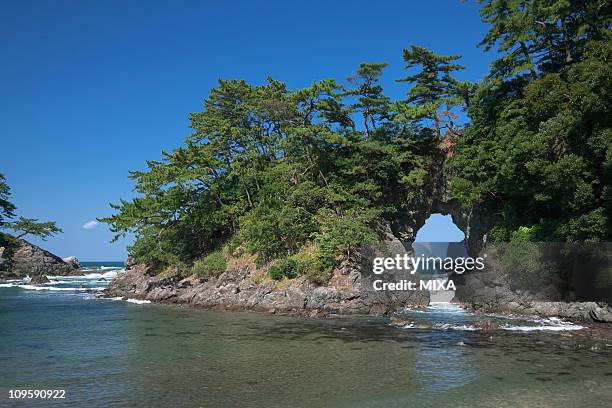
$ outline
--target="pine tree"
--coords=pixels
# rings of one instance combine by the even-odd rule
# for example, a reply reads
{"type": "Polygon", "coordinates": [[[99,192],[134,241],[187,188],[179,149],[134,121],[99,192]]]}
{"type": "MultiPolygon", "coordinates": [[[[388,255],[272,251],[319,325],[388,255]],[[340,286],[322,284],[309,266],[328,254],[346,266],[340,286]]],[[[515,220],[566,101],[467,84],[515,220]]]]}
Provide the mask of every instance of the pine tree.
{"type": "Polygon", "coordinates": [[[420,67],[420,71],[412,75],[399,79],[398,82],[406,82],[414,84],[408,93],[407,98],[403,103],[410,107],[406,117],[412,116],[413,120],[419,121],[423,119],[429,119],[433,121],[436,135],[439,139],[441,137],[442,121],[440,115],[441,107],[446,112],[450,111],[453,107],[458,106],[465,102],[459,94],[458,90],[463,89],[466,85],[457,80],[452,76],[453,72],[464,69],[462,65],[454,63],[461,56],[453,55],[449,56],[437,55],[433,52],[423,47],[412,45],[410,49],[403,49],[403,58],[406,64],[405,69],[420,67]]]}
{"type": "Polygon", "coordinates": [[[351,106],[351,109],[361,113],[363,117],[366,138],[370,136],[370,126],[376,130],[378,122],[388,117],[390,101],[388,97],[384,95],[382,86],[378,83],[383,70],[388,65],[384,63],[362,63],[356,74],[348,78],[349,83],[356,85],[356,89],[346,92],[346,95],[357,97],[357,102],[351,106]]]}

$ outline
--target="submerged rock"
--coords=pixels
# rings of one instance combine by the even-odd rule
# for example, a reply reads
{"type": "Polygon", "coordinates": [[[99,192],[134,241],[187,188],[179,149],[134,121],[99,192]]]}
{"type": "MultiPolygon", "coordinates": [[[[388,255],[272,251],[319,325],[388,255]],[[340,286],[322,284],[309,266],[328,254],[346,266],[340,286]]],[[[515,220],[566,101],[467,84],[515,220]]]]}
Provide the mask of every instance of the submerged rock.
{"type": "Polygon", "coordinates": [[[403,318],[396,316],[391,316],[390,319],[390,324],[393,326],[399,327],[403,327],[407,325],[411,324],[411,322],[403,318]]]}
{"type": "Polygon", "coordinates": [[[499,329],[499,325],[493,321],[489,319],[482,319],[484,320],[479,320],[473,323],[473,326],[476,328],[487,331],[488,330],[494,330],[499,329]]]}

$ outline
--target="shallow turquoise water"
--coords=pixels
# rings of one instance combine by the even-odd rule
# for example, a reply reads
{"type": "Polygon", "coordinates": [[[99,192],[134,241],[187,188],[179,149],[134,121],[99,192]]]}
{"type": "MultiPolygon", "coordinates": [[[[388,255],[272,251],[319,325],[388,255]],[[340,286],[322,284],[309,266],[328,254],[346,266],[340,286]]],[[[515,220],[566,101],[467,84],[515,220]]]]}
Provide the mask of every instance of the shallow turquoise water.
{"type": "Polygon", "coordinates": [[[338,318],[324,321],[249,313],[227,313],[193,310],[150,304],[139,305],[120,301],[96,299],[89,293],[38,291],[4,287],[0,289],[0,406],[88,406],[319,407],[386,407],[569,406],[608,407],[612,405],[612,353],[604,344],[600,350],[578,348],[567,332],[514,332],[501,330],[491,333],[448,328],[468,324],[476,317],[461,312],[436,309],[420,312],[408,312],[405,317],[416,322],[413,328],[391,327],[387,319],[370,317],[338,318]],[[17,401],[8,399],[8,389],[66,389],[66,399],[51,401],[17,401]]]}

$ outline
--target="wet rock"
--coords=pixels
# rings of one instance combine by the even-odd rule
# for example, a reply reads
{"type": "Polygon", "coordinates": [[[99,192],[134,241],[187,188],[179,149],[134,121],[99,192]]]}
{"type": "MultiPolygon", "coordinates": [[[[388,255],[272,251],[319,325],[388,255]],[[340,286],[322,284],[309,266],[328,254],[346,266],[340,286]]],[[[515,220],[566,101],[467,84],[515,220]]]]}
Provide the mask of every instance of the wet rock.
{"type": "Polygon", "coordinates": [[[499,325],[493,321],[489,319],[484,319],[474,322],[473,325],[474,327],[485,331],[491,330],[495,330],[499,329],[499,325]]]}
{"type": "Polygon", "coordinates": [[[589,312],[589,316],[592,320],[596,322],[607,323],[612,323],[612,308],[609,304],[601,303],[597,303],[589,312]]]}
{"type": "Polygon", "coordinates": [[[391,316],[390,319],[390,324],[393,326],[399,327],[403,327],[409,324],[411,324],[411,322],[403,318],[396,316],[391,316]]]}
{"type": "Polygon", "coordinates": [[[33,284],[41,284],[50,282],[48,278],[44,275],[37,275],[32,277],[30,283],[33,284]]]}
{"type": "Polygon", "coordinates": [[[315,319],[326,319],[329,315],[323,311],[318,309],[314,309],[309,313],[309,317],[315,319]]]}

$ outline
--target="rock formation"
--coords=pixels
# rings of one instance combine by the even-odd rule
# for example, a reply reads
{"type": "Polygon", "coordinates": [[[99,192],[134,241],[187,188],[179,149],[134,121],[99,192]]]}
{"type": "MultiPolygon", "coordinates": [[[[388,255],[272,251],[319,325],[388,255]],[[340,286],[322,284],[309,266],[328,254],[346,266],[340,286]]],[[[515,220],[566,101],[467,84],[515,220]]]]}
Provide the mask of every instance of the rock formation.
{"type": "Polygon", "coordinates": [[[275,281],[255,282],[251,277],[253,265],[230,268],[218,278],[200,279],[193,277],[184,277],[176,272],[151,277],[147,275],[147,266],[137,265],[120,275],[111,282],[105,292],[106,296],[142,299],[159,302],[186,304],[209,309],[240,310],[246,309],[284,314],[306,314],[317,318],[334,314],[383,314],[406,305],[422,306],[428,304],[429,300],[425,292],[410,292],[402,296],[390,297],[385,293],[377,294],[360,290],[360,274],[356,268],[346,263],[335,270],[329,283],[325,285],[318,285],[304,278],[297,278],[286,287],[275,281]]]}
{"type": "Polygon", "coordinates": [[[70,256],[62,259],[64,262],[72,267],[72,269],[79,269],[82,267],[81,266],[78,259],[74,256],[70,256]]]}
{"type": "MultiPolygon", "coordinates": [[[[66,262],[56,255],[24,240],[20,240],[19,245],[14,251],[11,256],[5,258],[0,253],[0,277],[5,278],[20,278],[27,275],[31,276],[42,275],[62,275],[79,274],[79,268],[78,261],[69,263],[66,262]]],[[[3,254],[6,251],[2,250],[3,254]]]]}
{"type": "MultiPolygon", "coordinates": [[[[106,296],[143,299],[160,302],[187,304],[207,308],[236,310],[247,309],[266,311],[276,313],[305,314],[316,317],[332,314],[380,314],[392,312],[406,306],[423,306],[429,303],[428,291],[378,292],[362,290],[363,275],[358,264],[345,262],[335,270],[329,282],[324,285],[317,285],[303,278],[296,279],[287,286],[271,281],[256,283],[251,267],[230,268],[217,279],[203,280],[172,273],[161,276],[148,276],[146,265],[137,265],[131,257],[125,263],[127,271],[111,282],[106,291],[106,296]]],[[[443,171],[444,157],[440,157],[433,165],[426,183],[429,193],[421,195],[422,199],[389,225],[380,226],[379,231],[385,244],[397,244],[403,247],[407,253],[411,253],[416,234],[431,214],[439,213],[451,216],[453,221],[465,234],[465,248],[451,247],[450,251],[457,254],[462,251],[475,258],[486,248],[487,214],[478,208],[465,208],[448,194],[448,184],[443,171]]],[[[452,275],[458,287],[454,300],[474,309],[562,317],[603,322],[612,322],[612,308],[608,303],[560,301],[556,299],[536,298],[512,290],[505,274],[494,273],[495,278],[487,279],[485,275],[452,275]]]]}

